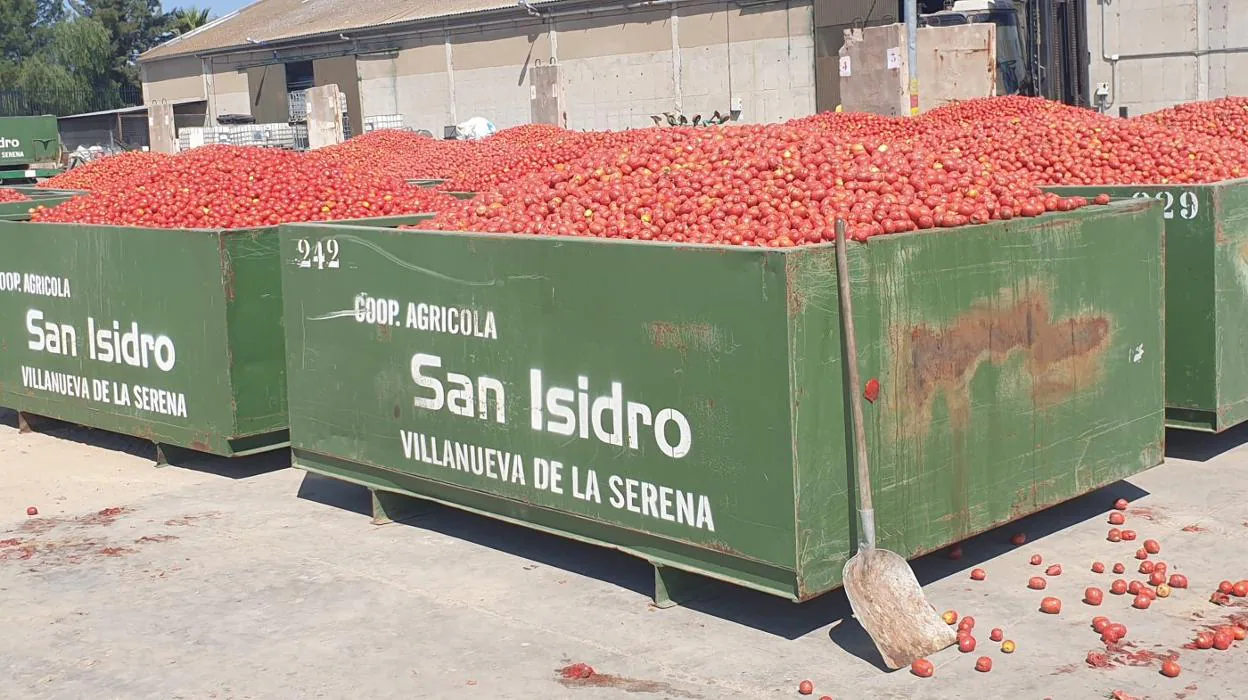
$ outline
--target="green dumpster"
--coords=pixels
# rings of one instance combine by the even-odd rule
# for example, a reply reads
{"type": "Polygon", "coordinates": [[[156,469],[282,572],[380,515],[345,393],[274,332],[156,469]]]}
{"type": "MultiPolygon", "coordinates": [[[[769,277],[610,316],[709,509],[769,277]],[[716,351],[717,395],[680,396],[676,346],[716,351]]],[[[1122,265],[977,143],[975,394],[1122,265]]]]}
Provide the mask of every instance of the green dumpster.
{"type": "MultiPolygon", "coordinates": [[[[329,224],[284,226],[281,244],[293,464],[373,489],[376,518],[385,519],[417,497],[635,554],[655,564],[657,601],[664,606],[704,575],[800,601],[835,588],[857,539],[833,245],[781,250],[653,244],[609,240],[411,231],[329,224]],[[300,251],[332,248],[340,253],[336,269],[299,266],[300,251]]],[[[1157,465],[1163,457],[1163,229],[1159,205],[1139,201],[956,230],[879,237],[850,249],[863,380],[878,379],[882,390],[866,409],[881,546],[914,557],[1157,465]]]]}
{"type": "Polygon", "coordinates": [[[1248,419],[1248,353],[1244,353],[1248,326],[1248,178],[1207,185],[1168,186],[1160,185],[1058,188],[1054,191],[1091,197],[1104,192],[1116,199],[1145,198],[1160,201],[1166,226],[1166,287],[1167,347],[1165,374],[1167,424],[1172,427],[1219,433],[1248,419]]]}
{"type": "Polygon", "coordinates": [[[21,220],[28,219],[32,210],[37,207],[54,207],[84,193],[79,191],[37,188],[33,186],[17,186],[3,188],[17,191],[28,197],[29,201],[10,202],[0,203],[0,220],[21,220]]]}
{"type": "MultiPolygon", "coordinates": [[[[161,447],[185,448],[225,456],[239,456],[282,447],[287,443],[286,393],[277,227],[231,230],[175,230],[0,221],[0,401],[0,405],[31,414],[149,439],[161,447]]],[[[331,265],[332,251],[308,251],[301,260],[310,265],[331,265]]],[[[370,226],[415,223],[427,217],[416,216],[361,222],[370,226]]]]}

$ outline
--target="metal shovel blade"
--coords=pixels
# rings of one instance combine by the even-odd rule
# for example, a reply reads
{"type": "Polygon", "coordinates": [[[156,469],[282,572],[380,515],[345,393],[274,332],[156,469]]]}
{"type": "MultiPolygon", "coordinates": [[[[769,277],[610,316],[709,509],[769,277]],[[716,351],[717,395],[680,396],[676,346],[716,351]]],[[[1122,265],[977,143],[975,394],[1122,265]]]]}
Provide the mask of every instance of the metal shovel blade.
{"type": "Polygon", "coordinates": [[[942,620],[939,614],[928,602],[908,562],[894,552],[878,549],[862,549],[846,563],[843,573],[843,586],[855,617],[876,645],[887,666],[895,671],[956,643],[956,631],[942,620]]]}

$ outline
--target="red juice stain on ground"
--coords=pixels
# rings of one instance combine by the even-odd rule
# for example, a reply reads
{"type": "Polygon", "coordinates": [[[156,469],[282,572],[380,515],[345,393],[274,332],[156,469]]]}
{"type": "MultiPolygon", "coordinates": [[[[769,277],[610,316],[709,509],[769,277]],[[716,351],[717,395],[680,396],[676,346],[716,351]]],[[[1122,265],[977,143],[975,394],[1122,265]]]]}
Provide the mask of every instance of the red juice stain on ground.
{"type": "Polygon", "coordinates": [[[1112,668],[1112,664],[1109,656],[1103,652],[1089,652],[1086,658],[1087,665],[1094,668],[1103,669],[1112,668]]]}
{"type": "Polygon", "coordinates": [[[1182,528],[1182,531],[1194,533],[1207,531],[1207,529],[1202,526],[1198,524],[1192,524],[1182,528]]]}
{"type": "Polygon", "coordinates": [[[567,688],[611,688],[630,693],[661,693],[671,697],[691,698],[696,697],[662,682],[641,680],[608,674],[598,673],[593,667],[583,663],[575,663],[556,670],[559,682],[567,688]]]}
{"type": "Polygon", "coordinates": [[[1156,520],[1160,514],[1158,512],[1159,508],[1142,506],[1138,507],[1133,507],[1129,508],[1128,513],[1130,515],[1152,521],[1156,520]]]}

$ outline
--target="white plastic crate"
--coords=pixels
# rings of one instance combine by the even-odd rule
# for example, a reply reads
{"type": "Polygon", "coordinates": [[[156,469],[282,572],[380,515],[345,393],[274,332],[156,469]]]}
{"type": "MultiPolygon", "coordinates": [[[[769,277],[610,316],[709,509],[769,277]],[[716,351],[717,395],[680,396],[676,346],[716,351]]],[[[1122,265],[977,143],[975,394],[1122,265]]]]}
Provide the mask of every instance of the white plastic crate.
{"type": "Polygon", "coordinates": [[[387,129],[407,129],[404,116],[400,114],[393,114],[391,115],[380,115],[365,117],[363,121],[364,133],[376,130],[387,129]]]}

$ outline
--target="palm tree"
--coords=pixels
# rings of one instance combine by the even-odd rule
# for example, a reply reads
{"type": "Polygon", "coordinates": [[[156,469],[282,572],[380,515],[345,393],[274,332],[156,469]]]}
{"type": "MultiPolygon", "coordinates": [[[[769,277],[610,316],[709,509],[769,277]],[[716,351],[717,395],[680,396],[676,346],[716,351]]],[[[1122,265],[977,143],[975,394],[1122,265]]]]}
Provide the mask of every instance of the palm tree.
{"type": "Polygon", "coordinates": [[[185,8],[176,8],[167,14],[167,30],[174,35],[182,35],[206,25],[211,19],[211,11],[190,6],[185,8]]]}

